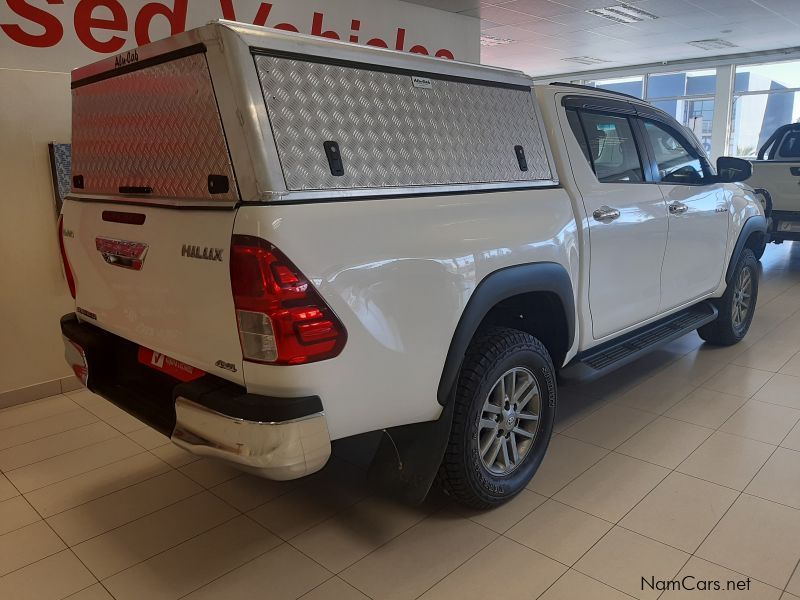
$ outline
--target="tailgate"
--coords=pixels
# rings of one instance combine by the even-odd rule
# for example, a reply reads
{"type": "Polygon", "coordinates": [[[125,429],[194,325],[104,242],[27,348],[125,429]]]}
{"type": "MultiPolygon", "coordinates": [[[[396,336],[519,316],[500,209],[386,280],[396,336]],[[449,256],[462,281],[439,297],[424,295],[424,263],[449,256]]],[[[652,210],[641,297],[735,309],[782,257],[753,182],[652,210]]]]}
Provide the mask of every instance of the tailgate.
{"type": "MultiPolygon", "coordinates": [[[[198,44],[158,55],[144,48],[130,52],[117,68],[107,62],[72,73],[72,192],[63,207],[64,246],[77,284],[76,300],[78,317],[142,346],[202,370],[241,384],[241,353],[229,274],[229,255],[238,191],[204,45],[198,44]]],[[[157,365],[162,359],[157,355],[152,362],[157,365]]]]}
{"type": "Polygon", "coordinates": [[[63,207],[64,244],[77,286],[76,306],[80,318],[145,347],[237,383],[242,383],[241,353],[229,274],[229,253],[235,210],[185,210],[79,201],[68,198],[63,207]]]}
{"type": "Polygon", "coordinates": [[[112,196],[119,200],[175,205],[231,206],[239,199],[230,157],[204,49],[198,46],[182,50],[180,55],[161,55],[142,62],[72,81],[72,159],[73,193],[83,196],[112,196]]]}

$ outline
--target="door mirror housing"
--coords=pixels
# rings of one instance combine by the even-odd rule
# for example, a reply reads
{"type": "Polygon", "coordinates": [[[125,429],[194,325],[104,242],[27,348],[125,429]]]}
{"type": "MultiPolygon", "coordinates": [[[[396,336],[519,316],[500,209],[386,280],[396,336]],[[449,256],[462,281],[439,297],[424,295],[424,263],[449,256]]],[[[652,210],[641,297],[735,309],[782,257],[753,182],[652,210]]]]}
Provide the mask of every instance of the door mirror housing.
{"type": "Polygon", "coordinates": [[[750,178],[752,174],[752,164],[746,160],[738,158],[726,156],[722,156],[717,159],[717,169],[719,182],[728,183],[741,182],[750,178]]]}

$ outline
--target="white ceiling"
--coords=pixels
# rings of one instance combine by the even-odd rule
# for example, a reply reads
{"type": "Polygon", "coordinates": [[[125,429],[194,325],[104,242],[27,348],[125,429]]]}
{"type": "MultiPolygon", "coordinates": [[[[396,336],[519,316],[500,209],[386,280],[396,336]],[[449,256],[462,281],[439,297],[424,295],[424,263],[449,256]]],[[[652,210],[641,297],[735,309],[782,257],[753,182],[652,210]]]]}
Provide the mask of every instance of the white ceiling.
{"type": "Polygon", "coordinates": [[[481,63],[522,70],[534,76],[543,76],[628,66],[786,48],[800,46],[800,0],[629,0],[625,2],[660,17],[655,20],[629,24],[620,24],[586,12],[586,10],[622,4],[616,0],[407,0],[441,9],[479,17],[483,34],[514,41],[506,45],[482,47],[481,63]],[[687,44],[688,41],[720,38],[737,45],[727,49],[703,50],[687,44]],[[588,56],[608,62],[589,66],[563,60],[575,56],[588,56]]]}

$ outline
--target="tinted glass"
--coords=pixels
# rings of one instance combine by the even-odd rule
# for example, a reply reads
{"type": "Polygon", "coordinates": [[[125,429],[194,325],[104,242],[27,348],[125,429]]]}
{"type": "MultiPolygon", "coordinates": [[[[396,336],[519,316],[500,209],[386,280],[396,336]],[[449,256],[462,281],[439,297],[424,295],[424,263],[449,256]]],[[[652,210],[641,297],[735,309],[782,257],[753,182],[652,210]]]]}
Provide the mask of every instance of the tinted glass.
{"type": "Polygon", "coordinates": [[[655,122],[645,121],[645,130],[653,148],[661,179],[664,183],[687,184],[701,183],[704,178],[703,167],[696,151],[684,140],[670,130],[655,122]]]}
{"type": "Polygon", "coordinates": [[[581,148],[588,163],[592,164],[592,158],[589,151],[586,138],[582,129],[580,119],[576,110],[567,110],[567,115],[569,123],[577,141],[581,148]]]}
{"type": "Polygon", "coordinates": [[[596,175],[599,181],[605,183],[614,182],[635,183],[644,181],[642,167],[637,148],[628,118],[598,113],[581,112],[582,119],[588,147],[596,175]]]}
{"type": "Polygon", "coordinates": [[[800,131],[794,131],[796,132],[791,132],[784,137],[778,152],[779,156],[783,158],[800,158],[800,131]]]}

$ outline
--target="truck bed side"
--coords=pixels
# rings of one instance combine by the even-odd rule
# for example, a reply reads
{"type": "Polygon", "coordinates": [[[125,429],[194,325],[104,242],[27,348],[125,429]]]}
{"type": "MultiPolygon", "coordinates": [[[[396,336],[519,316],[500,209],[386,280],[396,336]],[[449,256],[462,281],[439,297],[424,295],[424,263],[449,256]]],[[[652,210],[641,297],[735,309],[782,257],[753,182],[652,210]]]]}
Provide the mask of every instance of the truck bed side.
{"type": "Polygon", "coordinates": [[[456,325],[477,285],[492,272],[523,263],[552,262],[563,266],[572,277],[578,276],[576,226],[569,197],[562,188],[473,194],[239,208],[234,233],[262,236],[287,254],[316,287],[347,328],[348,342],[339,358],[290,368],[245,363],[244,374],[249,389],[255,393],[280,395],[290,389],[303,393],[319,393],[326,410],[332,439],[364,431],[436,418],[441,410],[435,394],[456,325]]]}

